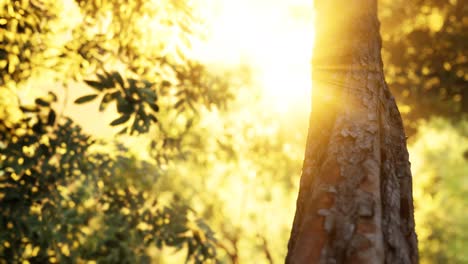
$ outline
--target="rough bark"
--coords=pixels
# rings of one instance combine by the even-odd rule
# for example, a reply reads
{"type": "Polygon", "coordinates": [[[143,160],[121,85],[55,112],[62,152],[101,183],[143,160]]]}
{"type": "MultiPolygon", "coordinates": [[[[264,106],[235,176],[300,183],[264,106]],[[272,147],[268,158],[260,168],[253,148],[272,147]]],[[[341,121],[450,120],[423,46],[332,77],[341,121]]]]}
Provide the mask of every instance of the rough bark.
{"type": "Polygon", "coordinates": [[[417,242],[414,226],[411,173],[402,121],[394,99],[384,80],[376,0],[316,0],[317,34],[313,63],[314,87],[309,131],[294,222],[288,247],[286,262],[291,264],[314,263],[373,263],[418,263],[417,242]]]}

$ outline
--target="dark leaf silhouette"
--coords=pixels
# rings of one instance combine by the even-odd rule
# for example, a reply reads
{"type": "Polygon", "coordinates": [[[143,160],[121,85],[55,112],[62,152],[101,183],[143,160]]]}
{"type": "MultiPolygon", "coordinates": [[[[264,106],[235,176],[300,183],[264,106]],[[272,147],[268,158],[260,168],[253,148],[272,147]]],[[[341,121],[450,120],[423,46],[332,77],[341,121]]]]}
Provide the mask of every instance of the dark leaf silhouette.
{"type": "Polygon", "coordinates": [[[74,101],[77,104],[81,104],[91,101],[97,97],[99,95],[95,94],[90,94],[92,95],[88,95],[80,97],[74,101]]]}
{"type": "Polygon", "coordinates": [[[116,126],[122,124],[126,122],[130,119],[131,116],[129,114],[125,114],[120,117],[114,120],[109,124],[112,126],[116,126]]]}

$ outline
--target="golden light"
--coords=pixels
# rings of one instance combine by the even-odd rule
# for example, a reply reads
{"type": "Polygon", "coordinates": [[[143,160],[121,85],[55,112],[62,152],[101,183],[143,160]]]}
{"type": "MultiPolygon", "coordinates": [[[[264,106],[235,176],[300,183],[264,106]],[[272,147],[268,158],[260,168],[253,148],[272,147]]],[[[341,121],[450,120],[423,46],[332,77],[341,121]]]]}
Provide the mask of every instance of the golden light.
{"type": "MultiPolygon", "coordinates": [[[[192,45],[192,54],[194,58],[215,69],[219,66],[223,68],[235,67],[239,65],[248,65],[252,71],[253,81],[252,88],[260,87],[262,92],[262,100],[261,105],[265,107],[265,111],[283,114],[289,119],[290,114],[303,113],[307,115],[309,111],[312,84],[311,77],[311,61],[314,36],[314,16],[313,1],[306,0],[194,0],[192,4],[197,6],[195,15],[205,20],[206,38],[201,41],[194,37],[192,45]]],[[[158,21],[148,20],[141,20],[148,28],[148,37],[142,45],[148,49],[159,40],[158,21]]],[[[85,127],[100,128],[92,131],[101,131],[107,135],[110,129],[107,125],[115,116],[114,112],[109,111],[102,114],[105,121],[98,119],[91,125],[89,120],[83,121],[85,127]]],[[[66,108],[66,113],[77,120],[83,119],[83,112],[95,111],[97,104],[79,105],[79,112],[70,99],[66,108]]],[[[74,13],[69,17],[77,16],[78,7],[71,0],[67,0],[63,2],[68,13],[74,13]]],[[[90,92],[84,89],[68,89],[69,98],[75,98],[90,92]]],[[[78,23],[75,18],[68,23],[78,23]]],[[[63,94],[63,88],[56,93],[63,94]]],[[[65,40],[70,36],[60,36],[65,40]]],[[[38,86],[36,79],[34,87],[38,86]]]]}
{"type": "Polygon", "coordinates": [[[311,79],[311,68],[310,64],[314,37],[313,17],[313,1],[307,0],[274,1],[258,0],[239,0],[235,1],[227,0],[207,0],[204,4],[209,30],[208,41],[195,44],[194,47],[196,56],[204,62],[214,65],[227,65],[246,64],[252,67],[254,79],[263,89],[264,98],[273,109],[272,110],[283,113],[301,104],[301,109],[310,107],[311,79]]]}

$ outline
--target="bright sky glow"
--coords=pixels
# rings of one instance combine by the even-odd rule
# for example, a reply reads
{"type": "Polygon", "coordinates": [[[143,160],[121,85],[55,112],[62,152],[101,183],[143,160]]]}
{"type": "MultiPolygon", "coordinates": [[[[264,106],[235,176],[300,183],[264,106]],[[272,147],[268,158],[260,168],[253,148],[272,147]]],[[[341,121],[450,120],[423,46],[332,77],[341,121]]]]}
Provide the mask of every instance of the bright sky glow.
{"type": "Polygon", "coordinates": [[[255,78],[265,91],[264,98],[270,101],[275,111],[284,112],[295,104],[309,104],[310,100],[311,86],[310,64],[314,37],[313,16],[313,1],[307,0],[221,0],[207,0],[205,12],[208,16],[210,32],[207,42],[198,44],[194,46],[196,56],[204,62],[221,65],[247,64],[253,66],[255,78]]]}
{"type": "MultiPolygon", "coordinates": [[[[314,13],[312,0],[193,0],[200,17],[206,20],[206,41],[192,43],[193,55],[203,63],[215,67],[220,66],[224,69],[240,65],[248,65],[254,72],[252,73],[254,85],[263,89],[261,107],[265,106],[265,111],[278,113],[288,118],[301,112],[305,117],[309,113],[311,92],[311,60],[314,37],[314,13]]],[[[84,89],[68,89],[67,114],[79,120],[85,116],[82,112],[95,111],[98,103],[79,106],[79,112],[73,103],[73,99],[91,92],[84,89]]],[[[92,131],[103,131],[103,134],[109,134],[107,124],[115,118],[115,113],[110,110],[104,114],[104,122],[98,119],[88,120],[84,123],[96,122],[91,127],[103,127],[92,131]]],[[[71,0],[63,0],[67,11],[64,16],[73,17],[72,12],[76,12],[77,8],[71,0]]],[[[69,23],[76,23],[80,20],[72,19],[69,23]]],[[[30,87],[37,87],[37,81],[30,87]]],[[[62,94],[64,90],[60,89],[57,93],[62,94]]],[[[70,36],[63,36],[64,40],[70,36]]],[[[141,45],[153,44],[149,42],[141,45]]]]}

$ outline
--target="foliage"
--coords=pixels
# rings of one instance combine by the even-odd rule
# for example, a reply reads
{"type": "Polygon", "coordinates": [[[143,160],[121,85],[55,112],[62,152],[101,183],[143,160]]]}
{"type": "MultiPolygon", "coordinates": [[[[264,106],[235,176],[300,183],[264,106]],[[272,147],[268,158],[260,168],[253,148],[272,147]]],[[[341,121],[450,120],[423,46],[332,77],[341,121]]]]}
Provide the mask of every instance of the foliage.
{"type": "Polygon", "coordinates": [[[468,39],[468,23],[466,23],[466,15],[468,8],[464,1],[456,0],[447,1],[443,0],[393,1],[382,0],[380,7],[380,16],[382,23],[383,51],[386,78],[400,106],[408,125],[413,131],[417,123],[409,123],[420,118],[427,118],[433,115],[438,115],[456,119],[460,113],[468,114],[468,59],[466,55],[468,39]]]}
{"type": "Polygon", "coordinates": [[[397,1],[382,0],[379,6],[382,25],[383,53],[386,79],[399,104],[405,123],[407,133],[410,137],[410,148],[414,180],[415,218],[422,263],[466,263],[468,260],[464,249],[468,247],[467,227],[463,220],[467,218],[466,182],[467,160],[462,157],[468,148],[466,138],[467,134],[465,117],[468,112],[468,61],[466,55],[468,41],[466,15],[468,6],[461,0],[444,1],[440,0],[397,1]],[[446,120],[432,117],[439,116],[454,121],[457,125],[446,120]],[[420,119],[430,120],[421,123],[420,119]]]}
{"type": "MultiPolygon", "coordinates": [[[[126,1],[120,0],[62,1],[40,0],[0,0],[0,209],[0,263],[94,262],[105,263],[179,263],[172,258],[176,250],[189,262],[258,263],[283,261],[292,218],[306,132],[306,113],[279,116],[265,110],[272,106],[259,103],[257,91],[243,69],[218,73],[193,59],[190,54],[191,39],[200,37],[202,21],[189,1],[172,0],[126,1]],[[34,105],[23,105],[30,97],[23,95],[24,85],[40,78],[56,85],[73,88],[83,83],[92,89],[92,93],[73,100],[80,105],[97,100],[96,110],[116,109],[112,124],[122,133],[109,143],[84,133],[79,125],[64,116],[57,105],[62,99],[52,93],[33,99],[34,105]]],[[[466,111],[466,26],[460,17],[466,7],[459,1],[424,0],[409,2],[382,1],[381,10],[386,76],[409,121],[435,114],[448,115],[466,111]]],[[[453,128],[448,122],[437,120],[423,126],[411,148],[415,181],[416,217],[423,261],[430,263],[445,262],[466,262],[465,203],[466,183],[461,179],[467,165],[460,154],[466,150],[466,127],[453,128]]]]}
{"type": "MultiPolygon", "coordinates": [[[[96,144],[90,137],[81,132],[81,128],[69,119],[57,119],[51,104],[55,99],[52,94],[47,99],[37,98],[35,106],[22,108],[26,115],[19,123],[9,124],[2,122],[1,127],[2,132],[0,156],[1,163],[0,194],[0,205],[2,209],[0,216],[0,256],[3,261],[44,263],[64,262],[84,260],[94,260],[100,263],[147,263],[151,261],[146,251],[152,243],[159,249],[167,246],[179,249],[187,248],[187,260],[198,264],[215,256],[214,240],[212,232],[204,223],[195,218],[194,212],[180,201],[171,199],[165,204],[158,201],[158,196],[132,182],[129,177],[154,171],[154,165],[146,163],[135,166],[136,159],[127,156],[128,149],[123,148],[113,151],[113,155],[90,151],[91,147],[96,144]]],[[[158,179],[154,175],[153,182],[158,179]]]]}
{"type": "Polygon", "coordinates": [[[466,138],[467,134],[466,121],[462,121],[468,112],[468,61],[466,55],[468,41],[466,15],[468,6],[461,0],[443,1],[439,0],[395,1],[382,0],[379,5],[380,19],[382,23],[383,53],[386,79],[399,104],[405,123],[407,133],[410,137],[410,150],[414,180],[415,216],[421,263],[466,263],[468,260],[464,249],[468,247],[467,227],[463,220],[467,218],[466,182],[467,160],[462,157],[468,148],[466,138]],[[432,116],[440,116],[459,123],[454,126],[451,122],[432,116]],[[420,119],[431,120],[421,123],[420,119]]]}
{"type": "Polygon", "coordinates": [[[468,194],[468,186],[466,180],[468,164],[467,154],[468,150],[468,122],[464,122],[454,125],[445,120],[438,118],[422,124],[410,149],[414,179],[415,217],[420,251],[421,263],[468,263],[468,256],[465,250],[468,246],[468,235],[467,231],[468,205],[466,198],[468,194]]]}
{"type": "Polygon", "coordinates": [[[2,105],[0,168],[0,201],[2,208],[0,216],[0,260],[8,262],[81,262],[87,260],[108,263],[149,263],[153,257],[150,249],[169,247],[186,251],[187,261],[197,263],[209,261],[215,257],[214,238],[210,229],[185,202],[175,197],[163,199],[158,193],[149,192],[147,183],[156,181],[157,165],[129,156],[128,150],[117,145],[117,149],[94,152],[94,148],[114,145],[100,143],[83,133],[79,125],[62,115],[53,104],[58,100],[54,93],[35,99],[35,105],[25,106],[20,92],[22,84],[39,75],[54,79],[67,86],[72,82],[85,82],[97,92],[74,100],[78,104],[101,98],[100,112],[114,102],[120,115],[110,125],[126,125],[122,133],[138,134],[147,132],[158,120],[156,115],[161,107],[174,108],[181,114],[188,113],[195,114],[202,105],[223,107],[230,97],[226,84],[206,72],[205,67],[185,56],[188,40],[195,32],[187,24],[196,23],[184,1],[166,1],[162,5],[149,1],[78,1],[74,2],[14,0],[0,2],[0,24],[2,31],[0,50],[2,105]],[[148,27],[141,27],[142,23],[154,23],[154,32],[143,32],[148,27]],[[169,30],[180,30],[176,36],[168,35],[169,30]],[[155,39],[153,33],[161,35],[155,39]]]}
{"type": "Polygon", "coordinates": [[[2,42],[0,42],[0,65],[2,69],[0,88],[18,89],[19,85],[29,79],[33,74],[53,78],[65,86],[69,86],[72,80],[79,82],[86,80],[90,86],[98,90],[98,95],[103,95],[101,111],[114,100],[119,102],[119,111],[122,115],[117,124],[134,115],[134,125],[129,126],[128,131],[143,132],[148,131],[150,122],[155,122],[156,118],[139,105],[143,96],[154,112],[159,108],[155,101],[157,96],[161,105],[185,111],[196,111],[200,105],[225,107],[227,102],[232,96],[225,82],[209,73],[205,67],[190,57],[190,40],[201,34],[197,29],[201,19],[194,15],[194,7],[183,1],[122,1],[118,0],[98,1],[38,1],[17,0],[1,2],[0,20],[2,27],[2,42]]]}
{"type": "Polygon", "coordinates": [[[11,86],[15,82],[23,81],[29,78],[37,67],[44,67],[46,63],[40,60],[47,59],[46,51],[48,47],[43,43],[50,40],[51,33],[53,29],[51,25],[57,21],[57,8],[48,2],[34,1],[26,1],[0,1],[0,28],[1,32],[0,39],[0,70],[2,73],[0,76],[0,87],[7,85],[11,86]]]}
{"type": "MultiPolygon", "coordinates": [[[[99,92],[103,93],[99,109],[101,111],[105,110],[108,104],[114,101],[116,102],[117,110],[121,116],[110,123],[111,126],[121,125],[128,122],[133,115],[133,121],[131,126],[125,126],[121,133],[129,131],[131,135],[135,133],[139,134],[148,132],[151,122],[157,123],[157,119],[155,115],[159,110],[159,106],[156,104],[157,96],[155,92],[152,88],[153,84],[147,81],[140,82],[132,78],[124,80],[118,72],[98,74],[99,81],[86,80],[87,84],[99,92]]],[[[80,104],[88,102],[98,97],[98,94],[89,94],[81,97],[75,100],[75,103],[80,104]]]]}
{"type": "Polygon", "coordinates": [[[298,114],[297,119],[289,118],[282,118],[264,110],[266,106],[252,97],[253,87],[238,88],[238,99],[231,104],[230,112],[203,112],[202,118],[193,124],[180,143],[179,153],[168,163],[155,188],[159,191],[172,191],[190,200],[192,205],[206,220],[217,236],[218,256],[221,263],[247,263],[254,262],[265,263],[283,261],[286,251],[286,246],[293,214],[295,197],[305,141],[306,126],[292,134],[289,127],[299,127],[307,119],[306,113],[298,114]]]}

